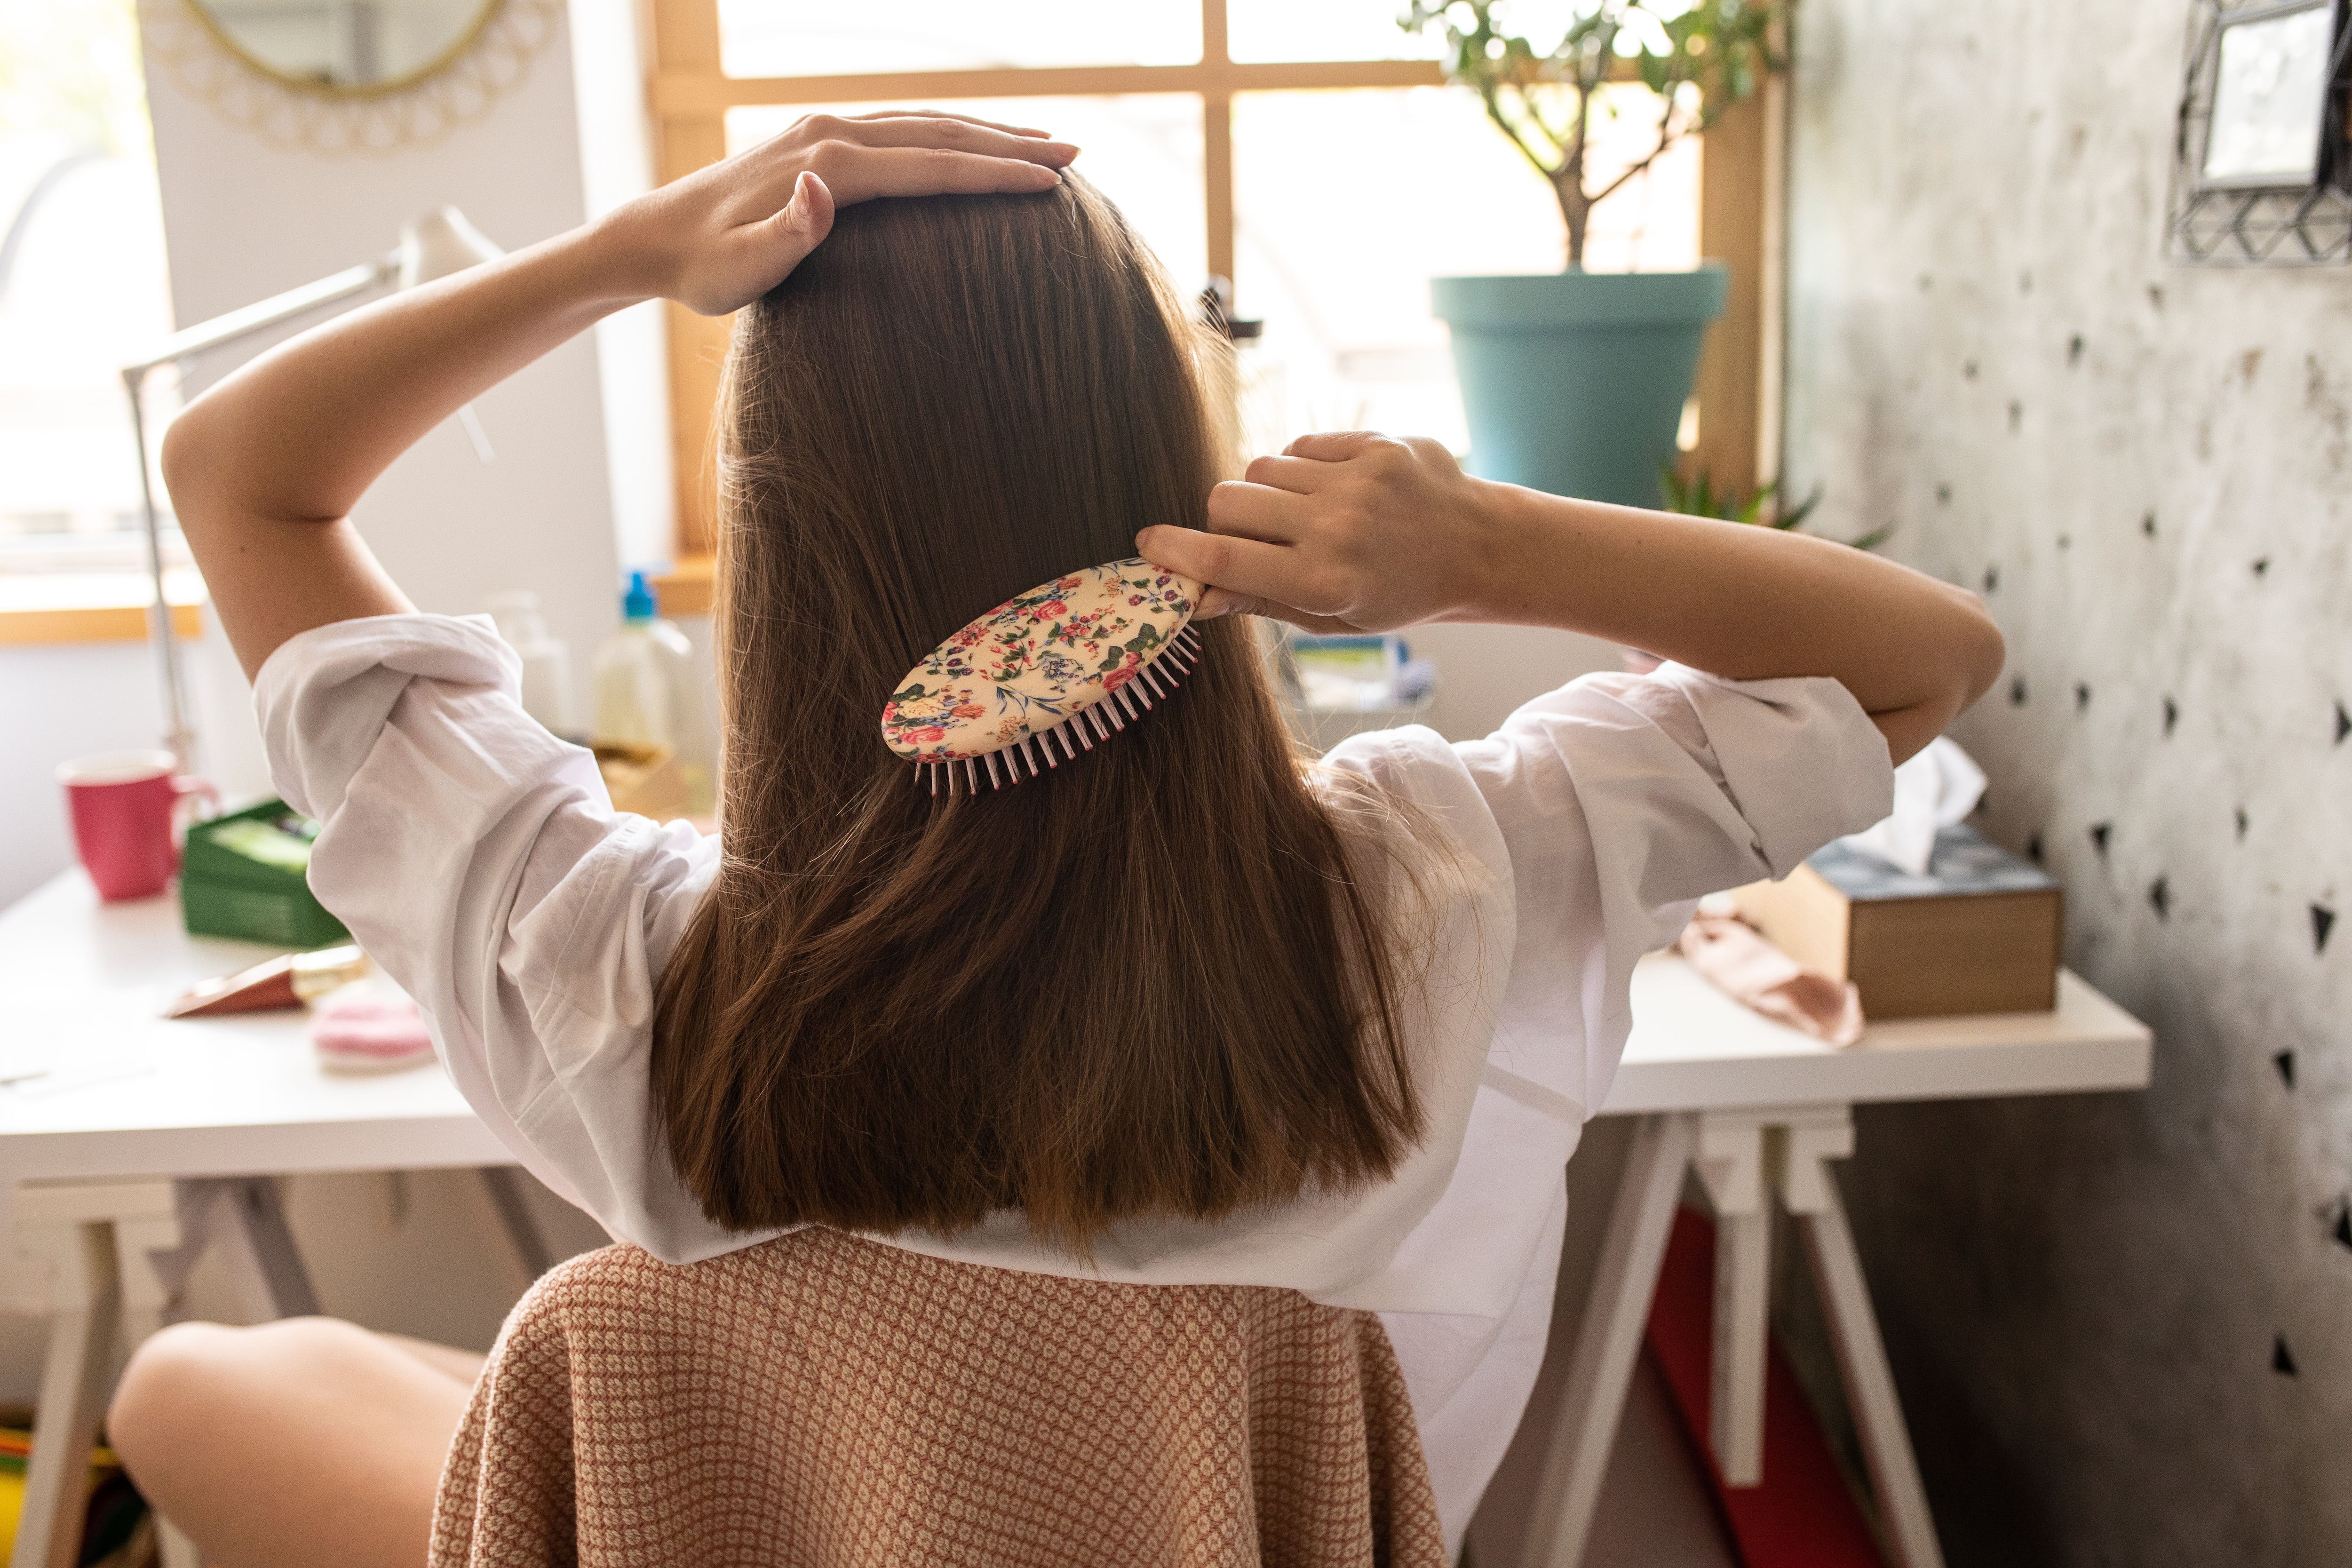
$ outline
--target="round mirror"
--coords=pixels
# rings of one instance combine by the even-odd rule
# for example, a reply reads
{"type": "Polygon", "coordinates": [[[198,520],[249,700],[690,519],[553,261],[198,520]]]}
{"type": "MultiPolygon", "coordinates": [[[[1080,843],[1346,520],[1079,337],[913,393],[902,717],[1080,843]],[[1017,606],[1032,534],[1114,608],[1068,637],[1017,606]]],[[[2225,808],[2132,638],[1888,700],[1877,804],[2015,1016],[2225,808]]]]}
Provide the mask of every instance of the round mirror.
{"type": "Polygon", "coordinates": [[[395,90],[423,79],[457,58],[489,22],[506,0],[187,0],[197,16],[226,46],[250,65],[290,87],[334,96],[373,94],[395,90]]]}

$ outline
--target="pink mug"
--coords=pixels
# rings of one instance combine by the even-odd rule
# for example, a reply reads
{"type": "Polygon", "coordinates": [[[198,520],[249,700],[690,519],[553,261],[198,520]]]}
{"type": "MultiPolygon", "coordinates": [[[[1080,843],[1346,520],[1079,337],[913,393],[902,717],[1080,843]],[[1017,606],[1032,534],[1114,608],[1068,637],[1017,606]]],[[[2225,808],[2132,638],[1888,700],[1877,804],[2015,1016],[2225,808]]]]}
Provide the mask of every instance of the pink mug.
{"type": "Polygon", "coordinates": [[[201,796],[217,812],[220,796],[210,783],[176,773],[176,759],[167,751],[110,753],[76,760],[59,766],[57,775],[65,791],[79,858],[102,899],[115,900],[145,898],[162,892],[179,868],[182,812],[192,797],[201,796]]]}

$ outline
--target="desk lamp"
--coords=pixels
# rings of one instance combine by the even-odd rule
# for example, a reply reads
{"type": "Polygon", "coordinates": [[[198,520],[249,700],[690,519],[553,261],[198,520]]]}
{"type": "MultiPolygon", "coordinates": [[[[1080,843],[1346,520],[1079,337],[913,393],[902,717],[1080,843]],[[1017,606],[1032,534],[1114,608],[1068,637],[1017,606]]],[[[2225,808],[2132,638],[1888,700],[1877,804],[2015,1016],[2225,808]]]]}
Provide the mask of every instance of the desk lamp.
{"type": "MultiPolygon", "coordinates": [[[[160,518],[152,487],[143,406],[143,388],[152,372],[277,326],[320,309],[389,285],[396,290],[432,281],[503,254],[455,208],[446,206],[404,224],[397,247],[386,255],[182,330],[166,339],[151,358],[122,368],[138,452],[147,558],[154,595],[149,609],[149,637],[156,651],[168,729],[165,742],[183,771],[192,766],[194,737],[188,721],[179,654],[165,596],[160,518]]],[[[488,441],[470,405],[460,413],[478,457],[490,461],[488,441]]]]}

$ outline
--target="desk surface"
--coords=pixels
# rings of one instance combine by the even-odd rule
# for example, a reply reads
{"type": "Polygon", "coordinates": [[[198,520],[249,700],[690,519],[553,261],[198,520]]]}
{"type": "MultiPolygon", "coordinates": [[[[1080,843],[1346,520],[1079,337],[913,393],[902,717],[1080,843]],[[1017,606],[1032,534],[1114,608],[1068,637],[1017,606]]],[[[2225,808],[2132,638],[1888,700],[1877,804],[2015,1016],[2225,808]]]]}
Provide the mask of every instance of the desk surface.
{"type": "Polygon", "coordinates": [[[1754,1013],[1719,991],[1679,959],[1658,954],[1638,964],[1631,989],[1635,1026],[1602,1114],[2134,1089],[2149,1082],[2153,1040],[2147,1028],[2070,972],[2061,971],[2054,1011],[1900,1020],[1871,1024],[1855,1046],[1838,1048],[1754,1013]]]}
{"type": "MultiPolygon", "coordinates": [[[[317,1068],[296,1012],[166,1021],[162,1009],[191,983],[255,963],[273,950],[184,935],[175,898],[102,906],[78,869],[55,879],[0,914],[0,1068],[28,1056],[50,1062],[52,1078],[0,1089],[0,1184],[28,1177],[281,1173],[506,1163],[508,1157],[439,1069],[425,1068],[377,1077],[332,1076],[317,1068]]],[[[2054,1013],[1900,1021],[1872,1026],[1860,1044],[1841,1051],[1748,1012],[1671,958],[1651,958],[1637,968],[1632,993],[1637,1025],[1603,1113],[2125,1089],[2147,1083],[2151,1047],[2148,1030],[2069,973],[2054,1013]]]]}
{"type": "Polygon", "coordinates": [[[512,1163],[437,1067],[367,1078],[321,1072],[306,1040],[306,1016],[292,1011],[173,1021],[160,1015],[191,983],[248,966],[279,950],[184,934],[176,896],[102,906],[78,868],[57,878],[0,914],[0,1073],[29,1058],[48,1064],[51,1075],[0,1090],[0,1183],[32,1177],[199,1175],[497,1164],[512,1163]]]}

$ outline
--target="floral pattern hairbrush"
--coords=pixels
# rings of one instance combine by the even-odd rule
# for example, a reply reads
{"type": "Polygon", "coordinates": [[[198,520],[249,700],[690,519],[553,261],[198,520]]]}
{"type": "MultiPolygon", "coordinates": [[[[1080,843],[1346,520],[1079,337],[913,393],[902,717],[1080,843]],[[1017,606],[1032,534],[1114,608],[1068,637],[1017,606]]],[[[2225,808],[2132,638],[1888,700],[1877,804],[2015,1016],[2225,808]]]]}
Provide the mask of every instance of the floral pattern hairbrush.
{"type": "Polygon", "coordinates": [[[969,793],[984,779],[996,789],[1075,758],[1167,698],[1201,652],[1199,634],[1190,624],[1203,585],[1135,557],[1065,574],[1012,598],[956,632],[909,672],[881,712],[882,737],[893,751],[915,764],[932,793],[955,793],[959,775],[969,793]]]}

